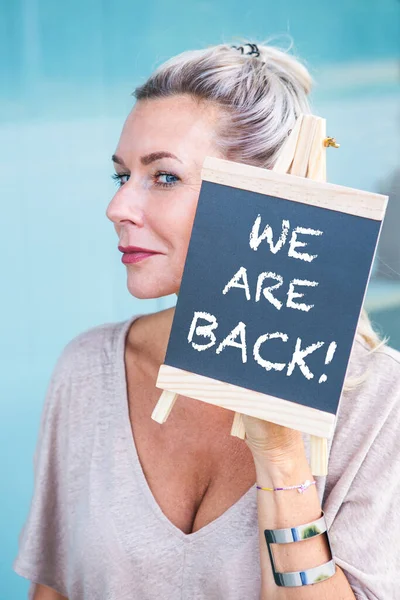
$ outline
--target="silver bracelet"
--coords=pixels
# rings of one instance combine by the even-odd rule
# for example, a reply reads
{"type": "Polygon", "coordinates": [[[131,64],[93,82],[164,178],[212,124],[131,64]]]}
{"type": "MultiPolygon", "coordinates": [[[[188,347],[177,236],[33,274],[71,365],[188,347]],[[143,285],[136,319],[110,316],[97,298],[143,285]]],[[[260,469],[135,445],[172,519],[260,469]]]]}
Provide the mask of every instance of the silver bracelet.
{"type": "Polygon", "coordinates": [[[279,586],[290,587],[294,587],[308,585],[323,581],[333,576],[337,570],[333,559],[324,512],[322,510],[322,514],[319,519],[303,525],[290,528],[270,530],[265,530],[264,532],[273,573],[275,583],[279,586]],[[275,543],[282,544],[303,541],[310,538],[324,534],[325,532],[331,556],[329,561],[324,564],[303,571],[287,572],[277,572],[275,566],[272,550],[270,544],[275,543]]]}

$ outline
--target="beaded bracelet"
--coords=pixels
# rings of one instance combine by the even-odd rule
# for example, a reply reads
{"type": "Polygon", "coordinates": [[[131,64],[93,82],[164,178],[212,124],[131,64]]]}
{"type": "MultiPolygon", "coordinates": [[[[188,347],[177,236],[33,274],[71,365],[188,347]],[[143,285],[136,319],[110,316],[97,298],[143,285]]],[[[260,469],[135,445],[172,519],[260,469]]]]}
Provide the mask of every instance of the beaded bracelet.
{"type": "Polygon", "coordinates": [[[256,487],[261,490],[268,491],[280,491],[297,489],[299,493],[303,493],[312,485],[316,485],[316,480],[310,481],[311,480],[307,480],[299,485],[298,485],[283,487],[270,488],[266,487],[262,487],[257,484],[256,487]]]}

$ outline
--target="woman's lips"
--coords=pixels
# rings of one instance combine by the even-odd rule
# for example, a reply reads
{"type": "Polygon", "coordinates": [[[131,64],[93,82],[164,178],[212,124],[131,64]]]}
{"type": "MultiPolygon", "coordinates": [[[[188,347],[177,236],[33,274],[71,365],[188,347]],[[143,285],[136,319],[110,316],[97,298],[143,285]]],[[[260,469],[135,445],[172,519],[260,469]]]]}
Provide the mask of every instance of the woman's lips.
{"type": "Polygon", "coordinates": [[[124,264],[128,264],[135,263],[139,262],[149,257],[160,253],[145,248],[133,246],[128,246],[124,247],[119,245],[118,248],[123,254],[121,259],[124,264]]]}
{"type": "Polygon", "coordinates": [[[124,253],[121,259],[124,264],[128,264],[135,263],[139,262],[151,256],[158,254],[158,253],[142,251],[136,251],[134,252],[124,253]]]}

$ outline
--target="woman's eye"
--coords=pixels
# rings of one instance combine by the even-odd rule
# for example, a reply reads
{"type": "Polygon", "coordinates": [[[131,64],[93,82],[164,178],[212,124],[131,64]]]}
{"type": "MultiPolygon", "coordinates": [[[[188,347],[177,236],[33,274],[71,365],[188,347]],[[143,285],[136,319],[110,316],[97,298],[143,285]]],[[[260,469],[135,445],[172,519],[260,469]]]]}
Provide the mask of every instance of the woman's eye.
{"type": "MultiPolygon", "coordinates": [[[[171,173],[167,172],[157,172],[153,177],[156,186],[161,187],[167,188],[175,185],[179,181],[179,177],[171,173]]],[[[111,177],[116,183],[120,187],[124,185],[129,180],[130,176],[129,174],[114,173],[111,177]]]]}
{"type": "Polygon", "coordinates": [[[174,185],[179,181],[179,177],[171,173],[165,172],[159,172],[155,174],[155,185],[163,187],[170,187],[174,185]]]}
{"type": "Polygon", "coordinates": [[[112,178],[117,184],[120,187],[125,184],[128,180],[130,176],[127,174],[120,174],[116,173],[111,176],[112,178]],[[127,178],[126,180],[124,179],[127,178]]]}

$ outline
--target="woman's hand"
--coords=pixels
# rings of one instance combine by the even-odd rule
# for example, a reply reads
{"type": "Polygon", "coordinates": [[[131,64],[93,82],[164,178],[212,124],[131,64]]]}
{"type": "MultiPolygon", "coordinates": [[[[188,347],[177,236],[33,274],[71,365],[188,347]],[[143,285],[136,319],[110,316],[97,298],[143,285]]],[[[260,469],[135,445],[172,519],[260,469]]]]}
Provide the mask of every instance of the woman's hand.
{"type": "Polygon", "coordinates": [[[250,416],[242,414],[243,422],[245,427],[246,435],[245,442],[251,451],[255,460],[266,462],[272,465],[278,466],[285,466],[289,462],[304,457],[304,447],[302,435],[300,431],[295,430],[250,416]]]}

